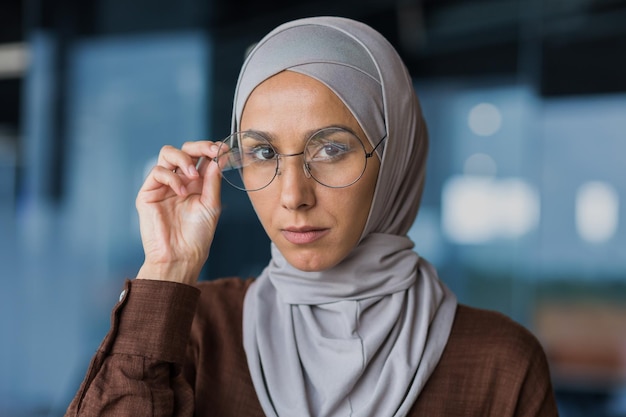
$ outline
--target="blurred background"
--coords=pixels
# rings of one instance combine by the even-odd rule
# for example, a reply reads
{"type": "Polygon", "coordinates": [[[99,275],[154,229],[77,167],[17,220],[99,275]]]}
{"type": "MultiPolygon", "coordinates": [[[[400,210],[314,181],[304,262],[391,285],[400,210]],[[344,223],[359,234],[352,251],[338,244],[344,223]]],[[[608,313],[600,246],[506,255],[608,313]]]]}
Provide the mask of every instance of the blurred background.
{"type": "MultiPolygon", "coordinates": [[[[535,332],[547,351],[562,416],[626,416],[626,0],[332,0],[288,1],[216,0],[0,0],[0,417],[61,416],[84,376],[88,362],[109,327],[109,315],[125,279],[133,277],[143,259],[133,199],[162,145],[225,136],[229,130],[233,89],[246,49],[277,24],[294,18],[315,15],[337,15],[360,19],[382,32],[398,49],[413,75],[432,138],[427,185],[420,214],[410,233],[418,252],[436,264],[441,276],[463,303],[502,311],[535,332]]],[[[224,213],[202,278],[257,275],[269,257],[268,243],[244,194],[224,186],[224,213]]]]}

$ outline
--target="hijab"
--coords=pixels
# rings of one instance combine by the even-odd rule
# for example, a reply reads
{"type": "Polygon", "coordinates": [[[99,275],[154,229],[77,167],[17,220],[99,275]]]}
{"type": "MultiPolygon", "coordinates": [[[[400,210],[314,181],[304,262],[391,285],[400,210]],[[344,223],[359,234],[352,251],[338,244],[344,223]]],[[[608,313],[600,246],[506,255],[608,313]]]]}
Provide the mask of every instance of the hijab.
{"type": "Polygon", "coordinates": [[[320,81],[338,96],[355,117],[373,146],[384,136],[386,141],[377,150],[381,163],[369,216],[358,244],[338,265],[324,271],[304,272],[291,266],[273,243],[270,262],[248,291],[244,299],[243,328],[244,347],[255,390],[267,416],[406,416],[438,362],[447,342],[457,305],[456,298],[438,278],[435,269],[415,252],[407,233],[417,214],[424,183],[428,138],[425,124],[409,73],[395,50],[382,35],[363,23],[336,17],[316,17],[297,20],[281,25],[269,33],[252,49],[241,69],[233,105],[233,130],[238,128],[246,100],[257,85],[281,71],[295,71],[320,81]]]}

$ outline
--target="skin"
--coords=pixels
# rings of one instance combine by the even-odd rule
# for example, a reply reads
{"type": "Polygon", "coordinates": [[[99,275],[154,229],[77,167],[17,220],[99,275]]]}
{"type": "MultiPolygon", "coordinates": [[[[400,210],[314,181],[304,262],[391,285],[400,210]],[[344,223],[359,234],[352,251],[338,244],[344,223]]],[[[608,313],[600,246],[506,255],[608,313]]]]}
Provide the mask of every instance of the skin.
{"type": "MultiPolygon", "coordinates": [[[[261,190],[249,193],[252,204],[267,234],[292,266],[304,271],[318,271],[331,268],[345,258],[358,242],[366,222],[373,197],[379,166],[377,157],[369,158],[365,172],[361,179],[349,187],[337,189],[326,187],[305,176],[302,157],[288,157],[280,160],[281,175],[277,176],[269,186],[261,190]]],[[[332,126],[344,126],[350,128],[364,143],[368,152],[372,148],[357,121],[340,99],[322,83],[310,77],[286,70],[258,85],[247,100],[241,120],[241,129],[259,131],[273,139],[273,145],[281,155],[301,152],[308,137],[314,132],[322,128],[332,126]]]]}
{"type": "MultiPolygon", "coordinates": [[[[221,177],[216,163],[203,164],[200,172],[194,167],[200,157],[215,157],[218,149],[212,141],[187,142],[179,149],[169,146],[162,147],[157,163],[142,186],[136,200],[145,259],[136,278],[172,281],[191,284],[196,282],[203,265],[207,260],[221,209],[220,195],[221,177]]],[[[330,268],[339,263],[356,245],[364,228],[372,201],[380,163],[375,155],[368,160],[367,167],[361,179],[351,186],[339,189],[328,188],[305,176],[301,157],[280,158],[280,175],[266,188],[248,194],[266,233],[292,266],[305,271],[319,271],[330,268]]],[[[332,126],[343,126],[350,129],[360,137],[369,152],[372,148],[356,119],[334,93],[321,83],[305,75],[284,71],[258,85],[246,102],[241,121],[241,130],[256,130],[271,138],[277,151],[283,155],[301,152],[308,137],[321,128],[332,126]]]]}

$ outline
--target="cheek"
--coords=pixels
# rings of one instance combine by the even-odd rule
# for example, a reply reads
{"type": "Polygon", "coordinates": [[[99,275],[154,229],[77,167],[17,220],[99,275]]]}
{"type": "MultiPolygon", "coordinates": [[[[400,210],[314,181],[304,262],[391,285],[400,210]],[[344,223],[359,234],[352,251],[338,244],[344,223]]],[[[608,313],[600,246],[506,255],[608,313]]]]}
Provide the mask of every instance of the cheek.
{"type": "Polygon", "coordinates": [[[359,207],[356,209],[359,214],[360,230],[363,231],[365,227],[373,202],[378,176],[379,164],[371,164],[374,166],[367,166],[372,171],[368,171],[361,180],[362,181],[361,185],[364,186],[360,189],[359,196],[353,200],[360,202],[359,207]]]}
{"type": "Polygon", "coordinates": [[[338,203],[341,207],[339,215],[340,215],[345,219],[345,223],[348,228],[348,232],[357,239],[361,236],[361,234],[364,229],[369,213],[373,196],[373,189],[368,186],[353,190],[354,192],[344,194],[338,203]]]}
{"type": "Polygon", "coordinates": [[[363,231],[370,212],[372,203],[373,195],[373,191],[367,190],[363,194],[360,199],[361,203],[357,209],[359,214],[358,217],[359,226],[359,230],[363,231]]]}

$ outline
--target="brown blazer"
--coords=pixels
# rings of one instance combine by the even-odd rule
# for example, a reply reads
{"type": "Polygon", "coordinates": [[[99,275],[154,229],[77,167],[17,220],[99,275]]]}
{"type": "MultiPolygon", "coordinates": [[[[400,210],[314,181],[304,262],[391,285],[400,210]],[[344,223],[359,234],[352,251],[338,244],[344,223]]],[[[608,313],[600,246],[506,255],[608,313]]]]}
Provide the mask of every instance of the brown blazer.
{"type": "MultiPolygon", "coordinates": [[[[87,416],[264,417],[251,380],[242,343],[242,316],[244,295],[252,280],[229,279],[199,283],[196,287],[173,283],[139,280],[127,281],[120,301],[113,310],[111,328],[91,362],[84,380],[65,416],[87,416]]],[[[501,314],[459,305],[451,334],[441,360],[414,405],[409,416],[448,417],[461,416],[500,417],[558,416],[546,358],[536,338],[527,330],[501,314]]]]}

